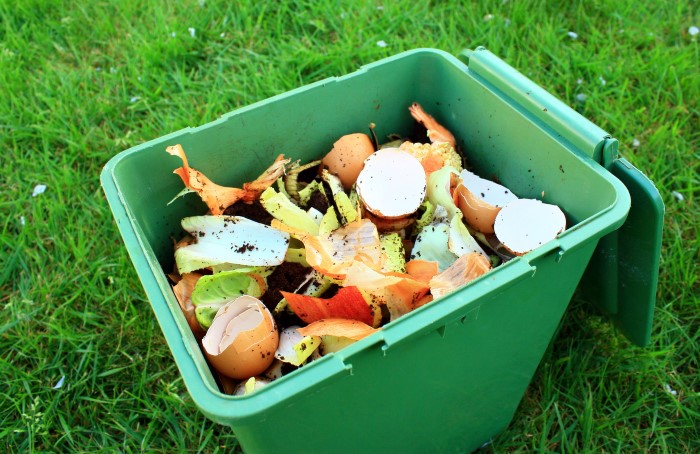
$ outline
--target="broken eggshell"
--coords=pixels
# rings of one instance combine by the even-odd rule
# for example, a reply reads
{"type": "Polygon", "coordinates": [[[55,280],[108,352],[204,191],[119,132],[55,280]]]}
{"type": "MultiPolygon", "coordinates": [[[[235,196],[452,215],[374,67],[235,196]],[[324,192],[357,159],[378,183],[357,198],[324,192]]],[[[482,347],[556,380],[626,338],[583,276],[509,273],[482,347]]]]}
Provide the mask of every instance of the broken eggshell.
{"type": "Polygon", "coordinates": [[[202,345],[207,358],[215,369],[222,374],[235,379],[245,379],[260,374],[268,368],[274,359],[274,354],[279,344],[279,335],[272,315],[261,301],[251,296],[244,295],[223,306],[219,310],[207,332],[202,340],[202,345]]]}
{"type": "Polygon", "coordinates": [[[497,215],[494,227],[496,237],[506,249],[516,255],[522,255],[557,237],[566,227],[566,217],[558,206],[544,203],[535,199],[519,199],[505,205],[497,215]]]}
{"type": "Polygon", "coordinates": [[[268,369],[261,374],[262,378],[272,381],[282,377],[285,373],[284,367],[285,363],[276,358],[272,363],[268,369]]]}
{"type": "Polygon", "coordinates": [[[357,178],[356,191],[365,208],[374,215],[382,218],[395,219],[405,217],[414,214],[425,198],[426,192],[426,177],[425,172],[419,160],[410,154],[396,148],[385,148],[374,153],[364,161],[364,167],[357,178]]]}
{"type": "Polygon", "coordinates": [[[332,174],[336,175],[341,181],[343,186],[346,190],[350,189],[357,179],[363,167],[365,159],[374,153],[374,147],[370,138],[366,134],[360,133],[343,135],[339,140],[335,142],[333,148],[322,160],[321,169],[326,168],[332,174]]]}
{"type": "Polygon", "coordinates": [[[300,366],[313,352],[321,344],[321,339],[316,336],[305,336],[300,334],[298,330],[299,326],[291,326],[284,329],[280,334],[280,339],[278,347],[275,353],[275,358],[281,361],[289,363],[295,366],[300,366]]]}
{"type": "Polygon", "coordinates": [[[507,188],[497,183],[482,178],[464,169],[460,174],[461,182],[455,189],[454,194],[457,204],[467,223],[476,230],[483,233],[493,233],[495,219],[502,207],[518,198],[507,188]]]}

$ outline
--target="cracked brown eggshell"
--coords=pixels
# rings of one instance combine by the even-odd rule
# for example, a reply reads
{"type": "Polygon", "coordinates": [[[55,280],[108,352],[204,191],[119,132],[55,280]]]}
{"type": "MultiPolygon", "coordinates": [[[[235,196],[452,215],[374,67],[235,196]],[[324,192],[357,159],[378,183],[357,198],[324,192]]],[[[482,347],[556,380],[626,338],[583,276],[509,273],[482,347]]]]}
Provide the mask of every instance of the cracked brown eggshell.
{"type": "Polygon", "coordinates": [[[416,216],[412,215],[394,219],[388,219],[375,216],[364,207],[363,206],[362,217],[370,220],[376,227],[379,233],[385,233],[398,232],[411,226],[416,220],[416,216]]]}
{"type": "Polygon", "coordinates": [[[479,232],[487,234],[493,233],[495,220],[501,208],[489,204],[478,197],[460,182],[454,190],[454,196],[456,204],[462,213],[467,224],[479,232]]]}
{"type": "Polygon", "coordinates": [[[335,142],[332,149],[322,160],[321,169],[327,168],[330,173],[338,176],[345,190],[349,190],[357,179],[363,167],[365,159],[374,153],[374,146],[368,135],[361,133],[356,133],[343,136],[335,142]]]}
{"type": "Polygon", "coordinates": [[[365,208],[375,216],[387,219],[397,219],[412,215],[419,207],[425,198],[427,187],[425,172],[419,160],[410,154],[397,148],[384,148],[374,153],[364,161],[364,167],[357,178],[356,191],[365,208]]]}
{"type": "Polygon", "coordinates": [[[221,307],[217,313],[210,327],[202,340],[202,344],[206,357],[214,368],[222,374],[232,378],[242,380],[260,374],[266,370],[274,360],[274,354],[279,344],[279,334],[272,315],[268,309],[258,299],[248,295],[244,295],[221,307]]]}
{"type": "Polygon", "coordinates": [[[467,223],[477,231],[487,234],[494,233],[494,224],[496,217],[504,205],[518,198],[507,188],[497,183],[482,178],[464,169],[460,174],[461,183],[455,189],[454,194],[455,202],[464,216],[467,223]]]}

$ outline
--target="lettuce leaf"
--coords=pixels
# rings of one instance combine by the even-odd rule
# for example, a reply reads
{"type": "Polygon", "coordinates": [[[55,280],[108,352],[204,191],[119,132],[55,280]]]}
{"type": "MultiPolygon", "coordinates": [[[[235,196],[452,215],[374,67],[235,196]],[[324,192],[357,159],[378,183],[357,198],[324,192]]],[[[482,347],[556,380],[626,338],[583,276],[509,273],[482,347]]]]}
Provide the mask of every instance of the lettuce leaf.
{"type": "Polygon", "coordinates": [[[313,235],[318,234],[319,227],[314,218],[314,217],[295,204],[287,197],[283,194],[275,191],[271,186],[263,192],[260,197],[260,203],[272,216],[285,224],[313,235]]]}
{"type": "Polygon", "coordinates": [[[422,213],[414,225],[414,231],[418,232],[419,231],[426,226],[432,223],[435,213],[435,206],[426,198],[417,212],[422,212],[422,213]]]}
{"type": "Polygon", "coordinates": [[[227,303],[243,295],[247,295],[258,298],[266,291],[265,280],[251,272],[253,268],[242,268],[236,270],[220,272],[216,274],[203,276],[197,281],[191,296],[191,300],[195,307],[195,315],[197,320],[204,329],[209,328],[218,310],[227,303]]]}
{"type": "Polygon", "coordinates": [[[446,224],[441,223],[437,224],[432,224],[427,226],[422,229],[416,238],[411,254],[411,260],[416,259],[437,262],[439,270],[443,271],[451,265],[458,257],[456,254],[449,250],[448,246],[450,227],[446,224]]]}
{"type": "Polygon", "coordinates": [[[329,186],[336,206],[339,212],[338,216],[340,224],[345,225],[356,220],[357,218],[357,212],[355,206],[345,191],[340,180],[337,176],[331,174],[328,170],[324,169],[322,173],[322,178],[329,186]]]}
{"type": "Polygon", "coordinates": [[[299,198],[302,205],[305,206],[309,203],[311,196],[314,192],[318,190],[325,195],[325,192],[323,188],[322,183],[317,180],[314,180],[298,192],[299,198]]]}
{"type": "Polygon", "coordinates": [[[457,213],[461,217],[461,212],[454,202],[451,189],[451,181],[452,175],[459,176],[459,172],[454,168],[449,166],[444,167],[431,173],[428,179],[427,196],[428,200],[434,205],[441,205],[447,210],[449,219],[453,218],[457,213]]]}
{"type": "Polygon", "coordinates": [[[380,234],[380,242],[382,250],[386,256],[386,260],[382,271],[391,272],[396,272],[405,273],[406,269],[405,268],[405,253],[402,240],[398,233],[380,234]]]}
{"type": "Polygon", "coordinates": [[[329,208],[323,217],[321,223],[319,227],[319,234],[326,234],[331,232],[337,229],[341,226],[335,213],[335,209],[329,206],[329,208]]]}
{"type": "Polygon", "coordinates": [[[450,223],[448,245],[449,250],[460,257],[468,253],[475,252],[480,254],[487,258],[488,256],[473,237],[470,235],[469,231],[462,221],[460,216],[455,215],[450,223]]]}
{"type": "Polygon", "coordinates": [[[184,218],[181,222],[182,227],[194,237],[196,242],[179,248],[175,252],[175,259],[178,271],[181,274],[225,263],[252,266],[275,266],[282,263],[289,244],[289,234],[239,216],[205,215],[184,218]]]}

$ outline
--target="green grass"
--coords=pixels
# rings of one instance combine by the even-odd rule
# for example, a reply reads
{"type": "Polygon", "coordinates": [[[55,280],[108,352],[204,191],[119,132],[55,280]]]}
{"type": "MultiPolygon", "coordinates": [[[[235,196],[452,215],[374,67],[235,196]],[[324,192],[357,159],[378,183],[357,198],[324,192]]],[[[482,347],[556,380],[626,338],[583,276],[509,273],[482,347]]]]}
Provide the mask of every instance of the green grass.
{"type": "Polygon", "coordinates": [[[103,165],[119,151],[184,127],[204,124],[233,109],[326,77],[346,74],[364,64],[416,47],[435,47],[452,53],[482,44],[620,140],[622,154],[654,180],[667,207],[658,295],[651,346],[645,350],[633,346],[586,303],[575,298],[512,423],[485,451],[602,452],[698,452],[700,448],[700,383],[699,176],[700,35],[690,36],[689,26],[700,26],[697,5],[689,1],[624,0],[585,2],[504,1],[472,2],[423,1],[365,2],[300,1],[295,3],[199,1],[166,2],[1,0],[0,9],[0,244],[0,447],[8,452],[181,451],[224,452],[237,444],[230,430],[207,420],[192,404],[123,246],[97,179],[103,165]],[[46,193],[31,197],[36,184],[47,184],[46,193]],[[65,376],[62,388],[53,388],[65,376]]]}

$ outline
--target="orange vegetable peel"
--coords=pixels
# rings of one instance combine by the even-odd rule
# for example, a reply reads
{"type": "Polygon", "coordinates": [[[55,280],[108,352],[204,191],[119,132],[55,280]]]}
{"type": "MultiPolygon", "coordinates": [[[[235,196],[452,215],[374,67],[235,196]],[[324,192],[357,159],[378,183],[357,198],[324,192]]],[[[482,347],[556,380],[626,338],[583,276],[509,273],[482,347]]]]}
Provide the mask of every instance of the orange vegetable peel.
{"type": "Polygon", "coordinates": [[[473,252],[464,255],[460,257],[451,265],[441,273],[433,277],[430,281],[430,290],[435,299],[443,296],[484,274],[491,269],[489,260],[479,253],[473,252]]]}
{"type": "Polygon", "coordinates": [[[443,142],[449,142],[454,148],[457,142],[451,132],[437,122],[431,115],[424,111],[420,104],[414,102],[409,108],[409,110],[414,119],[423,125],[427,130],[428,136],[432,143],[443,142]]]}
{"type": "Polygon", "coordinates": [[[343,337],[355,340],[359,340],[379,330],[362,322],[355,320],[331,318],[328,319],[323,319],[313,322],[306,326],[301,328],[297,328],[297,331],[304,336],[328,336],[343,337]]]}
{"type": "Polygon", "coordinates": [[[213,182],[202,173],[189,166],[185,152],[181,145],[177,144],[166,148],[167,153],[182,159],[183,166],[172,171],[181,178],[186,188],[196,192],[207,205],[212,214],[217,215],[222,214],[226,208],[241,200],[247,203],[251,203],[258,199],[260,193],[275,182],[278,178],[284,174],[285,166],[291,160],[285,159],[283,155],[279,155],[270,167],[254,181],[243,185],[243,189],[222,186],[213,182]]]}
{"type": "Polygon", "coordinates": [[[371,310],[360,291],[355,287],[344,287],[339,290],[337,294],[330,298],[321,298],[291,293],[282,291],[281,293],[291,308],[300,319],[308,324],[324,319],[333,318],[341,318],[351,320],[356,320],[368,325],[373,324],[373,315],[371,310]]]}

